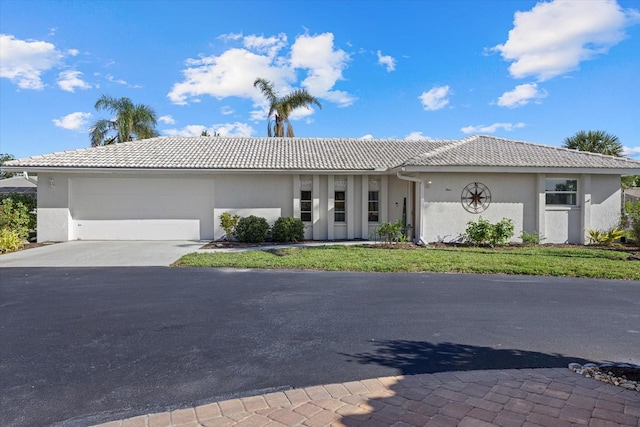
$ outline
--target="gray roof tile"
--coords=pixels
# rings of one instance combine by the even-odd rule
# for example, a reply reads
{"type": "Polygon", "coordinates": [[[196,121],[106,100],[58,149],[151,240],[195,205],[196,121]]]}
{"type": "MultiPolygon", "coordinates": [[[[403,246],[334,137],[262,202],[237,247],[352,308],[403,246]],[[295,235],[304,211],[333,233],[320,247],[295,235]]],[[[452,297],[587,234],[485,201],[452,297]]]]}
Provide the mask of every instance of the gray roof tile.
{"type": "Polygon", "coordinates": [[[237,170],[301,170],[316,171],[385,170],[401,166],[429,167],[434,166],[556,167],[587,168],[640,169],[640,161],[619,158],[485,136],[474,136],[460,140],[451,141],[433,140],[399,140],[327,138],[286,138],[160,137],[121,144],[40,155],[7,162],[6,166],[30,168],[95,168],[237,170]]]}

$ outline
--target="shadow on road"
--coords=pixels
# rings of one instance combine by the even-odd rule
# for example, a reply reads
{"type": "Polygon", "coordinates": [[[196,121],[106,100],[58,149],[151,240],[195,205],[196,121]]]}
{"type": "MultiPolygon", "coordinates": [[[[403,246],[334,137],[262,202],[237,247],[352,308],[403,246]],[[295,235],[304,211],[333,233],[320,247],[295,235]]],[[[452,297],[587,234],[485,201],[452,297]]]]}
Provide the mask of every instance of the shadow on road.
{"type": "Polygon", "coordinates": [[[512,349],[500,349],[452,343],[433,343],[421,341],[390,340],[372,343],[376,346],[375,352],[342,355],[350,357],[350,361],[362,364],[375,364],[397,369],[401,375],[455,371],[501,369],[541,368],[566,367],[570,362],[585,363],[589,362],[579,358],[569,358],[559,354],[550,354],[512,349]]]}

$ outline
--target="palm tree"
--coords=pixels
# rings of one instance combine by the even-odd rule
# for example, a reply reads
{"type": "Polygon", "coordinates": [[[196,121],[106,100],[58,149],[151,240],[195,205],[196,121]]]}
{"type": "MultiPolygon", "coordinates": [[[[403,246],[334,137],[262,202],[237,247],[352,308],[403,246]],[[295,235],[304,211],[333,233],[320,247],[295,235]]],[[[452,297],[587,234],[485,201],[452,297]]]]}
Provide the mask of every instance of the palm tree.
{"type": "Polygon", "coordinates": [[[135,138],[142,139],[154,137],[159,135],[155,128],[157,121],[156,114],[153,108],[142,104],[134,104],[130,99],[125,97],[119,98],[114,98],[107,95],[102,95],[95,104],[95,110],[107,110],[116,116],[114,119],[103,119],[96,121],[90,129],[91,146],[95,147],[102,145],[106,145],[131,141],[135,138]]]}
{"type": "Polygon", "coordinates": [[[617,137],[604,131],[598,131],[579,131],[574,136],[566,138],[563,145],[566,148],[620,157],[622,156],[623,148],[617,137]]]}
{"type": "Polygon", "coordinates": [[[289,94],[282,97],[278,97],[274,89],[273,83],[263,78],[257,78],[254,82],[254,87],[258,87],[262,93],[267,99],[270,105],[268,115],[268,122],[267,127],[268,133],[268,137],[295,137],[293,127],[289,120],[289,116],[292,111],[301,107],[309,107],[309,105],[314,104],[321,108],[323,108],[318,100],[304,89],[297,89],[289,94]]]}

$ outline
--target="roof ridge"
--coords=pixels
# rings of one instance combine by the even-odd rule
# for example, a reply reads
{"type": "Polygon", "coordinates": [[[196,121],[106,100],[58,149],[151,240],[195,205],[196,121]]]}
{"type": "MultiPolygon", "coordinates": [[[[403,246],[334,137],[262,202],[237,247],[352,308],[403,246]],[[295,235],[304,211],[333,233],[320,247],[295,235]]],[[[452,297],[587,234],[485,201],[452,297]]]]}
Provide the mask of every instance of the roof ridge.
{"type": "Polygon", "coordinates": [[[435,156],[451,150],[467,143],[474,139],[478,139],[476,135],[459,140],[432,140],[439,142],[446,142],[446,144],[442,146],[427,152],[410,158],[404,161],[401,165],[406,164],[415,159],[427,158],[435,156]]]}

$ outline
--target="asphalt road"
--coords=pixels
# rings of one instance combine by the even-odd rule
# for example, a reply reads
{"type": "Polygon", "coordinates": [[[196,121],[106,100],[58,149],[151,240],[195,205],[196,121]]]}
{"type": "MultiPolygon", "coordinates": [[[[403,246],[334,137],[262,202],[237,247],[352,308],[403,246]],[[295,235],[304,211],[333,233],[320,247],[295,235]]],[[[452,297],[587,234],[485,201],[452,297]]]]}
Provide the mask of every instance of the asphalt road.
{"type": "Polygon", "coordinates": [[[83,426],[131,416],[275,390],[392,375],[458,370],[564,366],[571,361],[610,361],[640,363],[640,282],[528,277],[427,274],[378,274],[131,267],[127,268],[4,268],[0,270],[0,426],[83,426]]]}

